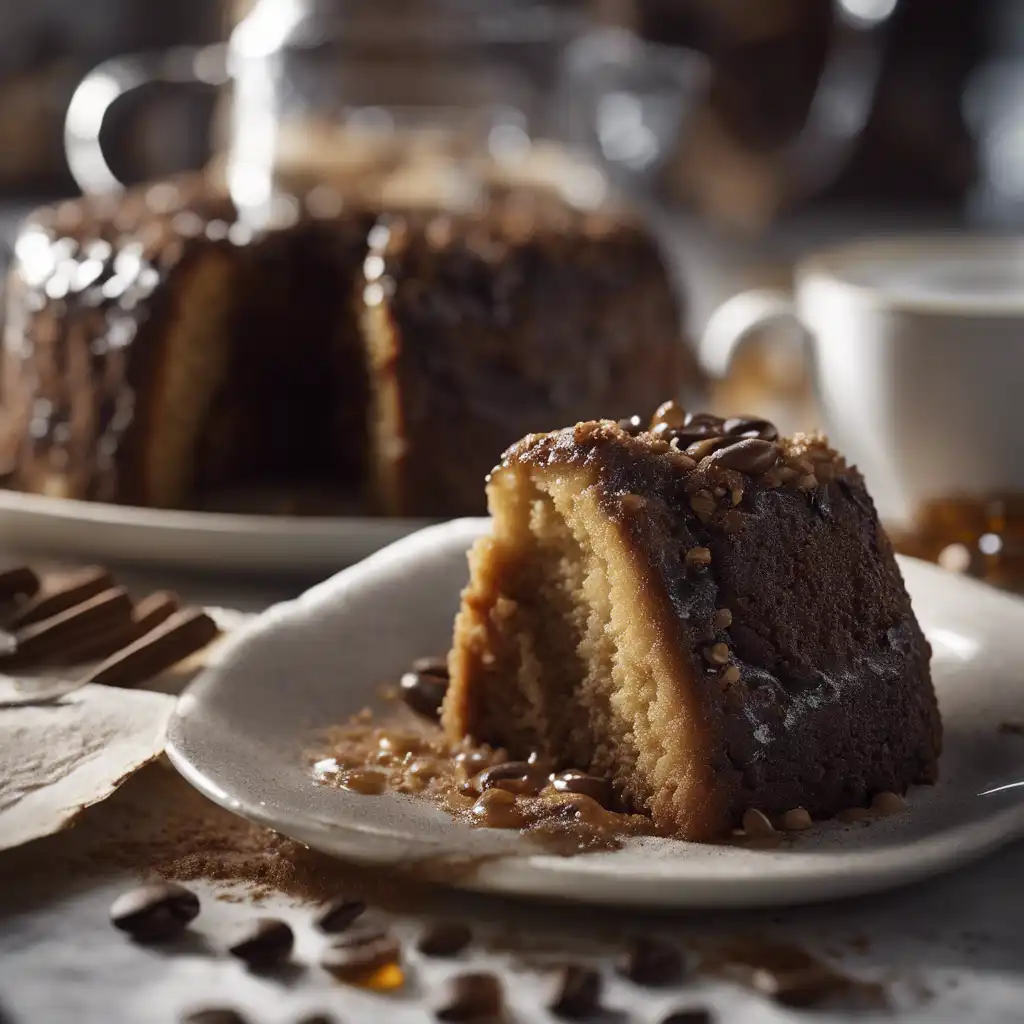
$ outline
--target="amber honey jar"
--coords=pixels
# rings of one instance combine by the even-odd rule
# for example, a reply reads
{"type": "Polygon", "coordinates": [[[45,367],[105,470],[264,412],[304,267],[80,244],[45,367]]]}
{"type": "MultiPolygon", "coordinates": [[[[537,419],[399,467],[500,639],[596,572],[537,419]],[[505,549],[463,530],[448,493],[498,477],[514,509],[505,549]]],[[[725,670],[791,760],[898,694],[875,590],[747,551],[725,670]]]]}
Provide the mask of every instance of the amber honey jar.
{"type": "Polygon", "coordinates": [[[922,505],[909,529],[893,531],[894,546],[902,553],[936,562],[948,570],[968,575],[1008,590],[1024,592],[1024,494],[1010,493],[982,498],[958,497],[932,501],[922,505]]]}

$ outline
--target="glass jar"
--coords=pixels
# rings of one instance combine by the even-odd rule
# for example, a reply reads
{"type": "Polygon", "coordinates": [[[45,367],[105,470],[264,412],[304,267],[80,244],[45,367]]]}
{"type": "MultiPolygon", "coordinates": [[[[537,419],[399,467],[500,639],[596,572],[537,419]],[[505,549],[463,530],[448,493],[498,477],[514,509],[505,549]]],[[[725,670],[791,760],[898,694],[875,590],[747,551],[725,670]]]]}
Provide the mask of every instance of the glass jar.
{"type": "Polygon", "coordinates": [[[511,0],[483,4],[476,0],[394,0],[386,5],[370,0],[261,0],[232,36],[228,69],[235,87],[225,171],[230,192],[241,207],[259,218],[277,191],[304,193],[319,183],[344,194],[371,193],[367,198],[394,204],[435,200],[454,207],[472,201],[480,185],[491,173],[563,177],[565,185],[599,194],[602,182],[592,173],[566,172],[564,153],[549,142],[563,135],[559,102],[562,55],[580,27],[572,8],[540,0],[511,0]]]}
{"type": "Polygon", "coordinates": [[[242,214],[258,224],[273,216],[275,197],[326,185],[325,193],[354,194],[392,205],[429,201],[454,206],[471,203],[490,178],[554,185],[582,206],[601,202],[608,184],[597,163],[584,154],[586,132],[573,135],[572,87],[566,88],[566,52],[580,36],[584,21],[576,5],[566,0],[366,0],[256,0],[223,46],[121,58],[100,67],[81,85],[68,113],[68,161],[84,192],[102,192],[121,188],[104,159],[98,133],[106,110],[118,97],[149,81],[202,82],[227,88],[216,127],[212,173],[222,177],[242,214]]]}

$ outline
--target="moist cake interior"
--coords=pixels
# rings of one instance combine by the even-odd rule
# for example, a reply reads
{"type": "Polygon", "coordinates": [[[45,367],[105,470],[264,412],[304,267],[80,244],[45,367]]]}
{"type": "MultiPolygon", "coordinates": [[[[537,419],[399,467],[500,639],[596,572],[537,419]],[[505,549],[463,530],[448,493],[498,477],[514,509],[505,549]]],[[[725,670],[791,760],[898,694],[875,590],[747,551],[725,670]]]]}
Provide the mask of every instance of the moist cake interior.
{"type": "Polygon", "coordinates": [[[256,502],[273,493],[303,495],[328,509],[360,498],[326,482],[361,481],[366,454],[368,383],[356,321],[354,289],[363,254],[354,232],[347,236],[315,222],[292,232],[275,234],[263,243],[243,272],[239,303],[229,335],[230,350],[210,409],[209,424],[197,439],[195,487],[201,504],[242,502],[247,494],[256,502]]]}
{"type": "Polygon", "coordinates": [[[637,556],[601,508],[598,481],[586,468],[568,471],[561,467],[531,474],[504,471],[494,482],[494,534],[471,554],[472,582],[464,598],[464,615],[481,614],[472,626],[464,619],[464,643],[454,650],[455,661],[480,659],[479,666],[456,665],[456,673],[474,676],[479,672],[509,681],[499,700],[480,695],[480,703],[469,715],[479,736],[499,735],[510,750],[536,751],[558,767],[583,766],[610,779],[627,802],[642,807],[648,799],[633,786],[638,771],[649,780],[655,804],[666,801],[676,805],[675,814],[701,800],[694,715],[684,706],[685,693],[673,682],[690,669],[666,637],[666,627],[645,583],[645,572],[637,556]],[[500,582],[486,570],[495,566],[500,582]],[[491,583],[501,591],[486,593],[491,583]]]}

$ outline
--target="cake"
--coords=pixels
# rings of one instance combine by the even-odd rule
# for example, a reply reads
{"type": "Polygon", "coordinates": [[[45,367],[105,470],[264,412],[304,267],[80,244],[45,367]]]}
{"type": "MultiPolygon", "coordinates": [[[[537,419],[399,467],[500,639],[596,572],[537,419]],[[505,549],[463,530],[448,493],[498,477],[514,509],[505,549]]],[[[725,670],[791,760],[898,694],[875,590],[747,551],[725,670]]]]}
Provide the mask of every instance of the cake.
{"type": "Polygon", "coordinates": [[[653,409],[665,387],[676,392],[699,382],[699,370],[681,337],[680,311],[656,244],[638,223],[611,208],[588,212],[530,189],[508,189],[472,210],[386,209],[347,204],[326,187],[280,199],[272,225],[254,233],[227,199],[201,179],[182,179],[113,198],[77,200],[33,214],[19,236],[8,288],[0,413],[0,453],[9,486],[40,494],[169,508],[214,508],[223,495],[268,486],[285,495],[313,483],[336,494],[346,507],[387,515],[436,517],[483,512],[483,478],[502,450],[529,429],[593,416],[602,410],[653,409]]]}
{"type": "Polygon", "coordinates": [[[799,808],[821,818],[936,778],[942,729],[929,671],[930,649],[914,615],[895,557],[861,476],[823,438],[799,435],[783,440],[765,420],[690,414],[668,402],[645,429],[638,418],[582,422],[556,432],[528,435],[508,450],[487,483],[493,529],[470,552],[471,574],[455,624],[443,725],[451,739],[466,736],[507,750],[511,758],[530,758],[610,778],[622,803],[650,815],[660,831],[696,841],[722,836],[752,808],[770,817],[799,808]]]}

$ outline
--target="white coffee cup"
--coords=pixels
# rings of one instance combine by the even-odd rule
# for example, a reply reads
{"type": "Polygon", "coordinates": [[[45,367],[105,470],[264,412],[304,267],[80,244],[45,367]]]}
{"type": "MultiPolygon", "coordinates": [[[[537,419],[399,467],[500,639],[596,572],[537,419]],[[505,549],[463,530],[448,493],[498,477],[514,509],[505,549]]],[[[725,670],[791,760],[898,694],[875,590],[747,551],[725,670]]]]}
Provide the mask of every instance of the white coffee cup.
{"type": "Polygon", "coordinates": [[[702,355],[709,372],[723,376],[739,346],[753,337],[759,328],[782,322],[795,323],[806,336],[819,401],[829,438],[862,470],[884,520],[897,524],[908,524],[922,502],[953,497],[982,497],[1024,490],[1024,240],[987,237],[937,236],[896,238],[856,243],[809,257],[798,265],[793,294],[772,290],[747,291],[728,300],[711,316],[702,341],[702,355]]]}

